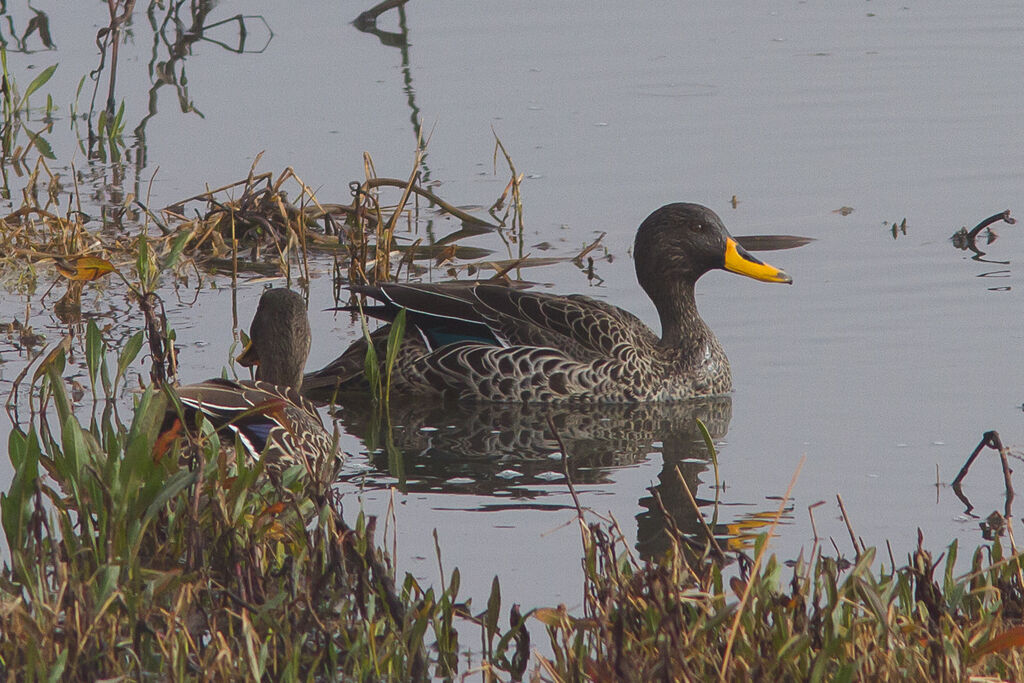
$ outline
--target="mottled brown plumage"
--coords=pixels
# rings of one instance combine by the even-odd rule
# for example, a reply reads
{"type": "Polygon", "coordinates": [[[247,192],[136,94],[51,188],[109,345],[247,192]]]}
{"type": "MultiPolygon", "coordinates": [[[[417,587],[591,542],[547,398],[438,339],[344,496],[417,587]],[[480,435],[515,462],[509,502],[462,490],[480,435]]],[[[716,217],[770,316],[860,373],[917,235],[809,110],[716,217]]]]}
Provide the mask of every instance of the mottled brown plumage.
{"type": "Polygon", "coordinates": [[[252,458],[262,458],[273,471],[295,463],[305,463],[310,470],[317,461],[336,456],[335,440],[325,429],[315,406],[298,393],[302,380],[302,372],[310,347],[311,334],[304,301],[300,295],[287,289],[270,289],[263,293],[250,329],[250,342],[238,360],[242,365],[257,367],[255,381],[235,381],[217,378],[181,387],[176,391],[191,421],[198,411],[233,442],[236,435],[252,458]]]}
{"type": "MultiPolygon", "coordinates": [[[[382,303],[366,309],[369,315],[391,320],[400,308],[407,310],[407,329],[392,377],[392,393],[455,396],[462,400],[530,402],[616,402],[673,401],[728,392],[733,388],[728,361],[715,335],[698,314],[693,292],[697,278],[713,268],[725,269],[765,281],[792,282],[786,274],[755,259],[732,239],[716,214],[704,206],[683,203],[667,205],[652,213],[639,227],[633,251],[638,281],[658,309],[663,329],[660,338],[629,311],[580,295],[560,296],[483,283],[446,283],[438,285],[387,284],[353,289],[382,303]]],[[[305,376],[304,392],[316,396],[365,389],[363,370],[366,342],[361,340],[325,368],[305,376]]],[[[386,326],[371,336],[381,358],[388,331],[386,326]]]]}

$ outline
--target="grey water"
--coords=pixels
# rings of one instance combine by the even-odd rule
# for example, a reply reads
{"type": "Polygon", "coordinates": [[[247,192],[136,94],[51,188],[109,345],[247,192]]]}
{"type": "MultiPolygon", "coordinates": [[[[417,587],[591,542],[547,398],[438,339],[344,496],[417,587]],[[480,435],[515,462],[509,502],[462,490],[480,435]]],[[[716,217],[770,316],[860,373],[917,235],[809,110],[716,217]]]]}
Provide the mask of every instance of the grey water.
{"type": "MultiPolygon", "coordinates": [[[[29,75],[55,62],[61,65],[46,88],[62,106],[51,142],[58,160],[72,160],[97,212],[131,192],[158,207],[244,177],[259,154],[261,171],[293,167],[324,201],[349,201],[349,182],[363,178],[363,152],[369,152],[380,175],[408,177],[420,135],[427,141],[423,178],[454,203],[488,206],[509,179],[493,159],[497,135],[524,176],[524,253],[567,255],[606,232],[592,277],[568,264],[525,272],[554,291],[586,293],[631,310],[657,329],[657,315],[635,283],[629,249],[635,228],[650,211],[669,201],[694,201],[715,209],[734,234],[792,234],[815,238],[807,247],[761,254],[795,278],[792,287],[770,286],[715,271],[699,282],[698,305],[730,356],[736,388],[725,405],[701,406],[718,448],[719,489],[689,414],[563,415],[572,474],[583,505],[616,521],[640,553],[657,546],[659,519],[650,486],[685,526],[695,521],[679,489],[675,466],[722,530],[774,511],[804,459],[772,550],[791,559],[814,542],[808,507],[814,504],[817,533],[853,553],[835,498],[842,494],[854,530],[869,546],[890,543],[899,558],[914,546],[918,527],[931,548],[981,541],[978,517],[1003,508],[1002,470],[991,452],[975,464],[964,489],[976,507],[971,515],[946,486],[987,429],[996,429],[1011,448],[1024,440],[1021,298],[1024,227],[998,223],[982,258],[951,243],[951,234],[1003,209],[1019,215],[1024,179],[1023,6],[1014,2],[853,3],[833,8],[802,2],[689,4],[411,2],[380,17],[374,34],[349,23],[366,7],[347,2],[226,2],[210,5],[203,35],[170,60],[165,45],[190,27],[139,14],[129,28],[118,73],[132,152],[125,164],[99,163],[77,152],[68,109],[82,75],[98,63],[94,34],[108,20],[100,3],[46,4],[55,48],[8,49],[8,70],[29,75]],[[249,16],[243,45],[232,17],[249,16]],[[162,79],[154,63],[166,65],[175,79],[162,79]]],[[[579,534],[558,448],[537,431],[537,414],[486,414],[466,408],[447,414],[403,413],[398,423],[407,479],[402,488],[381,453],[368,447],[358,414],[342,415],[346,509],[385,516],[393,504],[398,566],[429,582],[438,579],[433,533],[437,532],[445,571],[460,567],[464,594],[482,603],[496,574],[506,599],[528,607],[580,602],[579,534]]],[[[165,292],[170,321],[177,333],[185,382],[216,375],[230,363],[233,318],[245,328],[266,279],[249,279],[233,294],[224,281],[210,276],[197,296],[165,292]]],[[[315,339],[309,367],[324,365],[362,332],[349,316],[325,311],[333,302],[330,264],[320,262],[309,285],[315,339]]],[[[0,319],[21,318],[28,303],[34,325],[55,342],[64,330],[43,305],[11,295],[0,304],[0,319]]],[[[26,360],[11,340],[0,340],[0,378],[7,387],[26,360]]],[[[113,320],[125,303],[87,291],[82,306],[113,320]]],[[[29,10],[11,6],[10,15],[23,26],[29,10]]],[[[476,242],[498,251],[505,247],[491,235],[476,242]]],[[[0,462],[0,485],[11,477],[9,463],[0,462]]]]}

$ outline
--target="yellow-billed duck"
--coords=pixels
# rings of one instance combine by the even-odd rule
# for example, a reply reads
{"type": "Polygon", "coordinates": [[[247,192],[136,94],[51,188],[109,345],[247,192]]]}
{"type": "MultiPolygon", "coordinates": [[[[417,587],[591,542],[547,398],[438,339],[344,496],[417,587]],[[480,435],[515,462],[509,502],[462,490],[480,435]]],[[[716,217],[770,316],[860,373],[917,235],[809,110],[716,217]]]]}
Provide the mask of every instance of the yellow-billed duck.
{"type": "MultiPolygon", "coordinates": [[[[634,315],[616,306],[581,295],[562,296],[485,283],[389,284],[350,287],[380,303],[363,309],[370,316],[392,321],[399,310],[405,309],[407,328],[392,373],[392,394],[446,395],[461,400],[520,402],[614,402],[673,401],[728,392],[733,388],[729,364],[719,341],[697,312],[694,289],[696,281],[709,270],[722,269],[767,282],[792,283],[788,274],[753,257],[731,236],[713,210],[690,202],[665,205],[648,216],[637,230],[633,254],[638,282],[653,302],[661,319],[662,334],[660,338],[634,315]]],[[[364,375],[366,342],[359,340],[332,363],[304,378],[304,393],[320,398],[368,388],[364,375]]],[[[389,325],[371,335],[379,358],[383,359],[389,325]]]]}

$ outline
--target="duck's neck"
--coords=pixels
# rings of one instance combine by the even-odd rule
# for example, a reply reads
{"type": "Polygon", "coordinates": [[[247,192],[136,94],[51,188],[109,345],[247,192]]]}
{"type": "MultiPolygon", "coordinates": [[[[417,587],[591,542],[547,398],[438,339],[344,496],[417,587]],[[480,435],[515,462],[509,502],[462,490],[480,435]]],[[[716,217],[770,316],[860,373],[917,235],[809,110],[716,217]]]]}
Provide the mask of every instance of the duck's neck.
{"type": "Polygon", "coordinates": [[[662,329],[661,346],[665,348],[688,350],[698,347],[709,341],[714,339],[714,335],[700,316],[696,308],[694,284],[682,282],[670,285],[661,290],[652,298],[660,316],[662,329]]]}
{"type": "Polygon", "coordinates": [[[289,387],[296,390],[300,388],[303,377],[303,370],[304,362],[297,358],[284,356],[275,356],[268,353],[268,361],[261,361],[257,367],[256,379],[282,387],[289,387]]]}

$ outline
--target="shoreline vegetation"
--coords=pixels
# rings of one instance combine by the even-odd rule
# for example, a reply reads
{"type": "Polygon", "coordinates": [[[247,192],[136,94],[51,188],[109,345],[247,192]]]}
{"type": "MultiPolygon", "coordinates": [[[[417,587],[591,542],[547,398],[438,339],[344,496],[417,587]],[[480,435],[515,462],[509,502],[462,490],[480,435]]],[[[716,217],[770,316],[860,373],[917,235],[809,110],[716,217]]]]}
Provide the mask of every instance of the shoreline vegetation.
{"type": "MultiPolygon", "coordinates": [[[[766,552],[770,531],[757,536],[750,555],[670,530],[669,550],[658,558],[638,559],[615,522],[577,506],[584,588],[582,612],[572,615],[563,605],[523,608],[502,593],[496,576],[486,606],[459,600],[460,570],[443,570],[435,587],[400,574],[376,537],[376,521],[360,514],[348,525],[330,473],[305,473],[296,465],[273,481],[203,422],[192,436],[165,452],[157,445],[162,417],[176,399],[171,384],[141,392],[123,421],[115,397],[139,346],[111,355],[93,322],[86,331],[89,372],[99,386],[98,411],[81,423],[65,384],[65,350],[59,347],[35,367],[31,418],[13,430],[7,447],[17,475],[0,498],[0,511],[9,557],[0,569],[0,672],[20,680],[179,679],[201,676],[209,680],[412,680],[478,678],[485,680],[911,680],[1016,679],[1024,668],[1024,559],[997,540],[973,550],[968,573],[956,577],[957,543],[934,559],[919,536],[917,550],[903,563],[879,561],[874,548],[859,548],[853,561],[824,555],[819,546],[787,567],[766,552]],[[542,625],[548,643],[531,643],[527,621],[542,625]]],[[[443,568],[443,549],[437,545],[438,568],[443,568]]]]}

